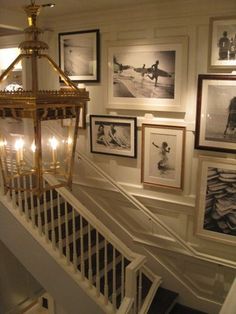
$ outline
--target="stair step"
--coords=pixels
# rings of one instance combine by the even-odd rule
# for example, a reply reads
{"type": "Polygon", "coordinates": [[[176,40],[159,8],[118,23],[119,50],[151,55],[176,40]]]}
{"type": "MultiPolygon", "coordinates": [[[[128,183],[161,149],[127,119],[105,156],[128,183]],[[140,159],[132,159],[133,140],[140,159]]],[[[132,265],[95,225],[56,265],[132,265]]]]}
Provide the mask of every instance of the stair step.
{"type": "Polygon", "coordinates": [[[176,303],[173,308],[170,312],[169,314],[207,314],[207,313],[193,309],[189,307],[184,306],[178,303],[176,303]]]}
{"type": "Polygon", "coordinates": [[[178,296],[178,293],[172,291],[161,287],[159,287],[154,298],[152,303],[149,309],[148,314],[168,314],[178,296]]]}

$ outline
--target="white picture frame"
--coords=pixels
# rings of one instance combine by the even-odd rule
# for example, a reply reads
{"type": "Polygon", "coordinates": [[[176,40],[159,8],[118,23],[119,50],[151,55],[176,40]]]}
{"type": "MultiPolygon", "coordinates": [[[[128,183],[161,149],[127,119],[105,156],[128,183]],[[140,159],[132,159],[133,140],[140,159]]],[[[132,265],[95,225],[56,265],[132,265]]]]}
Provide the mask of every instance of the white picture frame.
{"type": "Polygon", "coordinates": [[[197,209],[196,224],[196,233],[197,235],[206,239],[211,240],[231,245],[236,245],[236,218],[235,214],[236,182],[236,161],[232,159],[220,158],[205,156],[199,156],[199,178],[197,186],[197,200],[196,205],[197,209]]]}
{"type": "Polygon", "coordinates": [[[187,37],[175,37],[173,38],[167,38],[159,39],[143,44],[134,43],[130,42],[119,46],[110,46],[108,49],[108,108],[139,110],[172,111],[181,112],[185,112],[184,97],[187,68],[187,37]]]}

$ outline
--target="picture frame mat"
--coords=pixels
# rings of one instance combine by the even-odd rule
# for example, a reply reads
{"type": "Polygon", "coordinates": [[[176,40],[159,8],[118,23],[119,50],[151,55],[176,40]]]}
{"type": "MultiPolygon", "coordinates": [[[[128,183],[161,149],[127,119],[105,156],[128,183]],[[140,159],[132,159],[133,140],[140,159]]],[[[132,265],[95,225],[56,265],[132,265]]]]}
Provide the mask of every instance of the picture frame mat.
{"type": "Polygon", "coordinates": [[[136,117],[115,116],[107,115],[90,115],[90,135],[91,153],[97,153],[127,157],[136,158],[137,152],[137,134],[136,136],[137,128],[137,121],[136,117]],[[105,125],[110,126],[111,124],[123,126],[130,129],[130,150],[124,149],[120,149],[120,147],[110,149],[110,148],[96,143],[96,136],[93,134],[97,129],[96,125],[101,124],[101,123],[105,125]]]}
{"type": "Polygon", "coordinates": [[[100,52],[99,54],[100,46],[100,38],[98,29],[88,30],[60,33],[58,34],[59,46],[59,65],[65,73],[65,62],[64,43],[66,40],[70,40],[76,43],[75,46],[78,50],[80,47],[80,40],[85,42],[88,47],[89,42],[90,43],[93,55],[92,60],[93,62],[89,61],[89,68],[93,70],[90,74],[82,75],[67,75],[71,80],[75,82],[98,82],[100,78],[100,73],[99,69],[100,65],[100,52]]]}
{"type": "Polygon", "coordinates": [[[184,163],[183,165],[184,158],[185,134],[186,128],[181,126],[167,126],[163,125],[143,124],[142,129],[142,136],[143,134],[142,143],[142,162],[141,181],[146,185],[154,185],[166,188],[183,189],[183,177],[184,163]],[[180,147],[180,149],[175,149],[175,158],[174,162],[172,162],[175,166],[175,176],[171,178],[163,177],[154,175],[150,175],[150,169],[154,166],[150,166],[151,159],[154,160],[150,155],[150,151],[151,147],[147,144],[151,142],[152,133],[161,137],[159,145],[160,145],[164,138],[167,141],[169,138],[175,144],[175,148],[180,147]],[[159,130],[159,133],[156,131],[159,130]]]}
{"type": "Polygon", "coordinates": [[[235,30],[234,30],[236,34],[236,16],[223,16],[221,17],[211,17],[210,20],[209,33],[208,64],[208,68],[209,72],[231,72],[235,70],[236,63],[236,59],[234,60],[218,60],[218,51],[217,44],[219,39],[223,32],[223,30],[227,30],[232,28],[232,25],[234,25],[235,30]]]}
{"type": "Polygon", "coordinates": [[[236,76],[230,75],[212,75],[199,75],[198,88],[197,111],[196,120],[196,129],[195,148],[200,149],[204,149],[227,152],[236,152],[236,137],[235,141],[231,140],[231,141],[225,137],[225,141],[223,134],[225,129],[228,122],[229,108],[230,101],[234,95],[234,91],[236,88],[236,76]],[[210,126],[214,127],[212,126],[217,125],[219,130],[221,127],[222,137],[217,139],[212,136],[212,139],[207,139],[207,127],[210,131],[210,126]],[[215,91],[216,99],[215,104],[211,93],[209,98],[209,88],[213,87],[215,91]],[[219,104],[220,100],[221,101],[225,102],[221,105],[219,104]],[[218,122],[210,119],[219,119],[218,122]],[[225,91],[226,95],[225,96],[223,89],[227,89],[225,91]],[[213,105],[217,108],[214,111],[213,105]],[[222,96],[220,93],[222,90],[222,96]],[[218,113],[217,107],[219,111],[218,113]]]}
{"type": "Polygon", "coordinates": [[[236,236],[234,236],[205,229],[202,227],[204,223],[205,211],[205,206],[206,202],[205,200],[207,185],[207,175],[209,167],[228,169],[232,169],[232,168],[236,169],[236,161],[232,159],[226,159],[214,157],[204,156],[200,155],[199,158],[199,166],[200,170],[199,175],[197,186],[197,196],[196,203],[197,213],[196,226],[195,231],[196,229],[196,235],[209,240],[213,240],[222,243],[226,243],[232,245],[236,245],[236,236]]]}
{"type": "MultiPolygon", "coordinates": [[[[114,109],[112,108],[120,109],[143,110],[175,111],[180,112],[185,112],[184,93],[183,82],[186,82],[187,74],[187,44],[188,42],[187,37],[180,37],[176,36],[176,37],[156,39],[157,40],[143,41],[135,41],[131,42],[123,41],[114,44],[110,43],[108,46],[108,98],[107,109],[114,109]],[[173,50],[176,51],[175,74],[175,95],[174,99],[156,98],[140,98],[118,97],[113,97],[113,57],[115,53],[140,53],[156,51],[156,50],[161,51],[169,51],[173,50]]],[[[140,59],[140,64],[142,67],[142,62],[140,59]]]]}

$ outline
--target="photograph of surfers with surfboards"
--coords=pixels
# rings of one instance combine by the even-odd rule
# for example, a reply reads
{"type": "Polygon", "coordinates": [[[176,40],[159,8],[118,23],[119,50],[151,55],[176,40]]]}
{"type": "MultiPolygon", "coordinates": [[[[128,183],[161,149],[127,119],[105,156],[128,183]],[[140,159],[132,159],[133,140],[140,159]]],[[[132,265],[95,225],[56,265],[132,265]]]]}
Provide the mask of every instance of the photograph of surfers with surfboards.
{"type": "Polygon", "coordinates": [[[127,51],[121,52],[117,51],[113,56],[113,97],[140,98],[152,98],[175,99],[175,77],[176,55],[176,51],[172,50],[166,51],[127,51]]]}

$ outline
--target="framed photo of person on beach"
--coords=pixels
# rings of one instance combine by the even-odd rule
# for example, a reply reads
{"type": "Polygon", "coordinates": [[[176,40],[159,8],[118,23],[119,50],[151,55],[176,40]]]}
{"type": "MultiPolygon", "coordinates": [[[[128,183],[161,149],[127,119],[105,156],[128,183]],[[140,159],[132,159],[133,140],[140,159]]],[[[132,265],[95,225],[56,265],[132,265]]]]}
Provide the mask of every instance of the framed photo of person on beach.
{"type": "Polygon", "coordinates": [[[185,127],[179,126],[171,126],[148,124],[142,124],[142,149],[141,172],[141,181],[143,184],[156,186],[166,188],[173,188],[179,190],[183,189],[184,156],[185,146],[185,127]]]}
{"type": "Polygon", "coordinates": [[[198,80],[197,106],[196,121],[195,148],[198,149],[218,151],[232,153],[236,153],[236,76],[230,75],[199,75],[198,80]]]}
{"type": "Polygon", "coordinates": [[[199,236],[227,244],[236,245],[236,218],[235,211],[236,207],[235,203],[236,195],[236,161],[232,159],[218,158],[204,156],[200,156],[199,161],[199,179],[197,193],[197,205],[196,232],[199,236]]]}
{"type": "Polygon", "coordinates": [[[125,157],[136,158],[137,154],[137,118],[135,117],[116,116],[106,115],[90,115],[90,142],[91,152],[95,153],[113,155],[125,157]]]}
{"type": "Polygon", "coordinates": [[[108,108],[143,110],[174,111],[184,112],[184,94],[186,87],[186,71],[187,49],[187,41],[185,37],[177,37],[166,40],[156,41],[149,44],[131,45],[131,43],[121,46],[109,47],[108,52],[108,108]]]}
{"type": "Polygon", "coordinates": [[[59,66],[70,79],[75,82],[99,82],[100,78],[100,34],[98,29],[93,30],[87,30],[74,32],[58,33],[59,51],[59,66]]]}
{"type": "Polygon", "coordinates": [[[225,17],[214,17],[210,18],[209,35],[210,38],[209,43],[209,47],[208,66],[209,72],[231,72],[235,70],[236,64],[236,16],[227,16],[225,17]]]}

